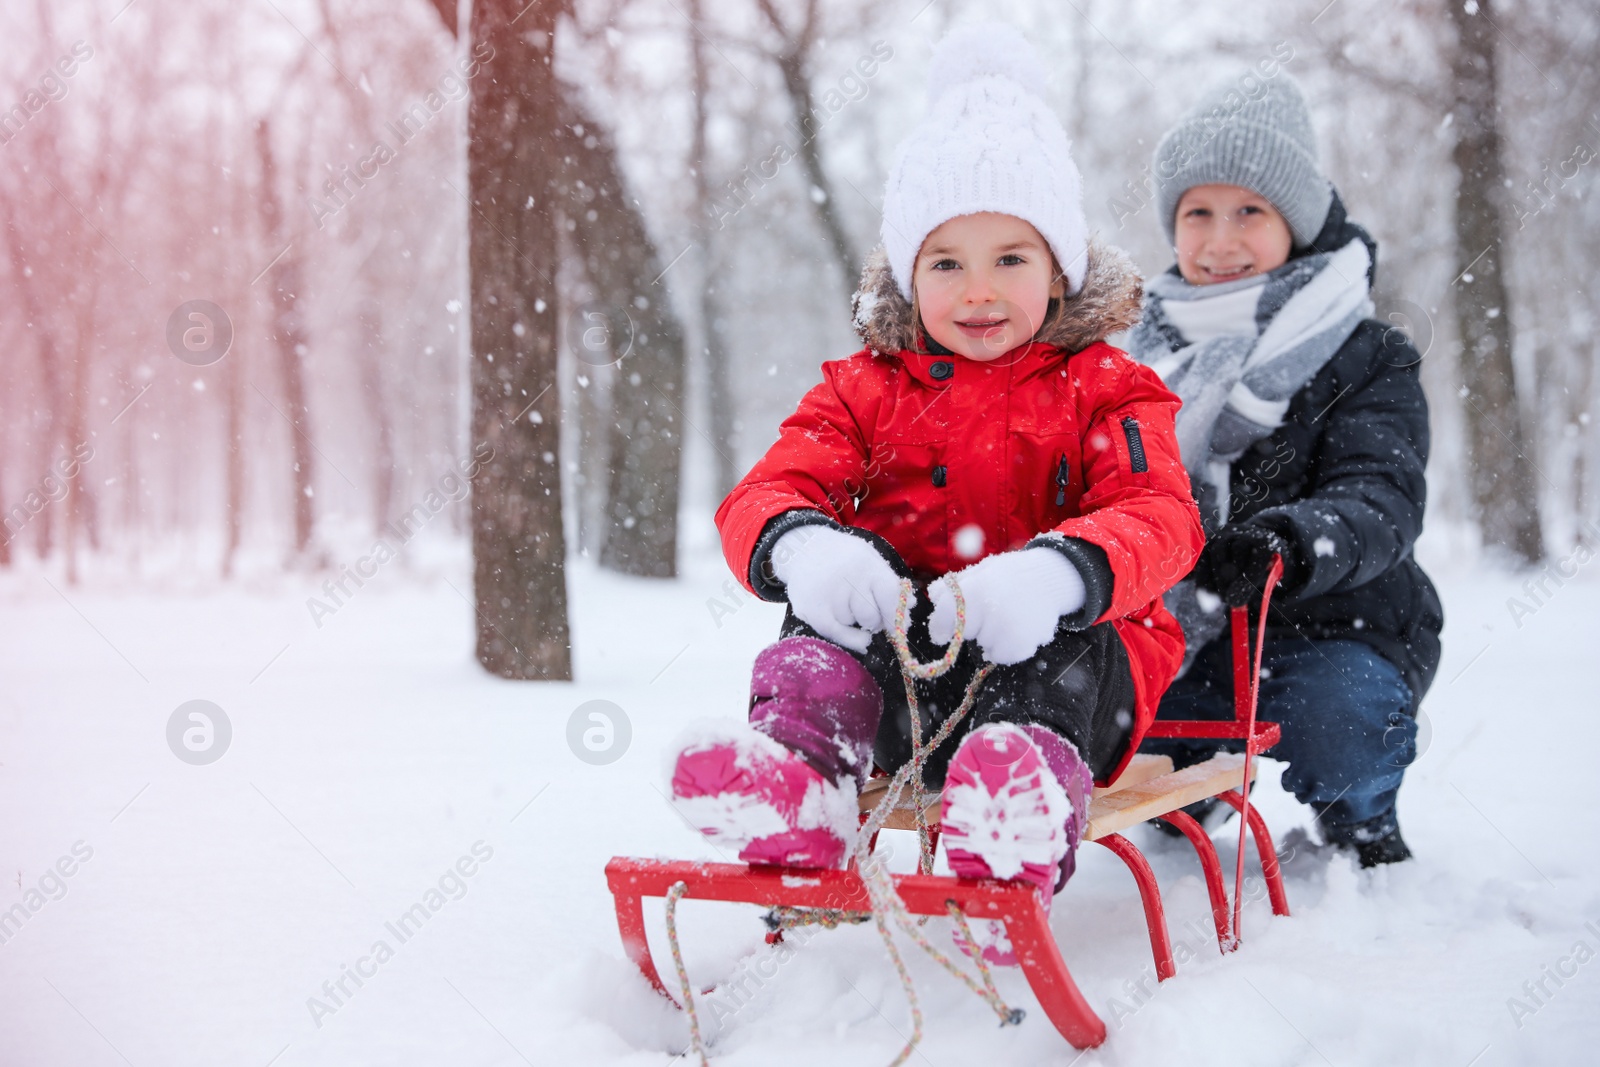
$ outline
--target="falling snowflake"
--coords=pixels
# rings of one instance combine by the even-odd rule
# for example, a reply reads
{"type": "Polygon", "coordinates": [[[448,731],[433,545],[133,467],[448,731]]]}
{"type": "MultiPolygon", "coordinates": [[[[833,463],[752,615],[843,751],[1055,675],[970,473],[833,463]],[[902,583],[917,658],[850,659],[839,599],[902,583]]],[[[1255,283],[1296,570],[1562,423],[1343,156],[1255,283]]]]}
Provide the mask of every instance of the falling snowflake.
{"type": "Polygon", "coordinates": [[[982,555],[985,542],[984,532],[978,524],[970,523],[963,526],[957,530],[954,539],[954,548],[957,555],[964,560],[975,560],[982,555]]]}

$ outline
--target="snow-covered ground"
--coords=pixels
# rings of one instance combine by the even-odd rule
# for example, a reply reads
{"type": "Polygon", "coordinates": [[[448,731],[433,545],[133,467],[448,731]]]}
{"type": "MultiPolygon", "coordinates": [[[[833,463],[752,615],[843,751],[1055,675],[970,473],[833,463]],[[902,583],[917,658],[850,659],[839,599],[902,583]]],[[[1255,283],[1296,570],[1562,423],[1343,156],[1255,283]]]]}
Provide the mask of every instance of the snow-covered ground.
{"type": "MultiPolygon", "coordinates": [[[[682,726],[700,717],[741,715],[752,657],[777,629],[778,608],[726,596],[723,564],[701,545],[680,582],[627,581],[581,562],[571,571],[578,683],[516,684],[488,679],[471,660],[468,567],[459,556],[410,574],[391,567],[316,627],[306,606],[311,580],[283,578],[153,592],[132,582],[94,579],[70,590],[54,572],[6,575],[0,589],[0,1065],[666,1064],[685,1048],[687,1029],[624,960],[602,871],[612,854],[718,858],[663,801],[662,752],[682,726]],[[221,707],[233,732],[222,758],[200,766],[178,759],[167,738],[175,709],[197,698],[221,707]],[[568,737],[573,712],[592,699],[613,702],[632,728],[620,757],[604,765],[580,760],[568,737]]],[[[1135,831],[1153,858],[1183,967],[1157,988],[1132,878],[1108,852],[1088,846],[1053,923],[1079,984],[1112,1030],[1105,1047],[1080,1057],[1057,1035],[1015,974],[1001,979],[1006,998],[1032,1011],[1021,1028],[999,1030],[988,1008],[907,945],[929,1026],[915,1063],[1474,1065],[1591,1063],[1600,1045],[1600,836],[1591,764],[1600,742],[1600,562],[1534,605],[1517,579],[1429,558],[1449,612],[1444,665],[1426,704],[1425,750],[1401,793],[1401,815],[1416,861],[1371,873],[1298,844],[1287,863],[1292,918],[1274,920],[1261,898],[1246,907],[1244,950],[1222,959],[1204,926],[1209,911],[1192,854],[1135,831]]],[[[871,928],[815,933],[782,960],[768,959],[755,909],[689,902],[680,923],[694,980],[742,989],[705,1008],[715,1064],[887,1064],[909,1029],[909,1009],[871,928]]],[[[1286,854],[1308,821],[1269,769],[1259,800],[1286,854]]],[[[910,839],[895,841],[897,865],[910,861],[910,839]]],[[[1231,872],[1231,823],[1219,846],[1231,872]]]]}

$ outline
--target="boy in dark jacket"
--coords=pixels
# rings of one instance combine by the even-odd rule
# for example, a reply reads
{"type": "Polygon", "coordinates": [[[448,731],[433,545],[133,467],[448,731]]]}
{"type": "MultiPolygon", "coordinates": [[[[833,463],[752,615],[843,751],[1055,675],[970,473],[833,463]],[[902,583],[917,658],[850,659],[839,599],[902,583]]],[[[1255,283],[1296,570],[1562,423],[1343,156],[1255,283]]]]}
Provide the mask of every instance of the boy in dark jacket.
{"type": "MultiPolygon", "coordinates": [[[[1416,710],[1437,668],[1442,615],[1435,589],[1411,554],[1422,524],[1429,428],[1416,351],[1400,333],[1371,318],[1376,243],[1352,221],[1319,166],[1309,112],[1295,82],[1281,74],[1273,80],[1235,78],[1211,90],[1159,143],[1154,160],[1158,202],[1178,263],[1147,287],[1144,319],[1129,339],[1131,355],[1155,369],[1184,402],[1175,427],[1209,540],[1192,574],[1166,597],[1188,638],[1185,673],[1164,696],[1159,719],[1230,718],[1232,690],[1225,607],[1258,602],[1273,555],[1282,556],[1286,573],[1272,603],[1263,660],[1260,714],[1283,729],[1274,757],[1288,762],[1283,785],[1315,809],[1327,843],[1356,850],[1363,867],[1407,859],[1394,805],[1405,767],[1415,758],[1416,710]]],[[[1160,741],[1143,746],[1192,765],[1212,750],[1193,742],[1160,741]]]]}

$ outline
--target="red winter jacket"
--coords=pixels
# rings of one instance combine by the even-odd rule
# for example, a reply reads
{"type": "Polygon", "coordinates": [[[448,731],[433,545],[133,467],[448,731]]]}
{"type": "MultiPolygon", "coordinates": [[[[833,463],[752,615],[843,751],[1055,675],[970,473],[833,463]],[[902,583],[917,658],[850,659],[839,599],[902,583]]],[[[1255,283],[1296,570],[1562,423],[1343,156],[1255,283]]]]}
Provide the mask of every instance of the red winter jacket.
{"type": "Polygon", "coordinates": [[[1179,401],[1152,372],[1101,340],[1137,320],[1141,291],[1137,274],[1120,252],[1094,245],[1084,286],[1046,336],[989,364],[911,351],[912,314],[880,256],[869,264],[856,300],[856,326],[869,347],[848,358],[823,364],[823,379],[780,427],[779,438],[723,502],[716,515],[726,560],[748,589],[766,599],[783,599],[782,588],[765,577],[760,566],[789,521],[773,522],[787,512],[821,512],[836,522],[869,530],[885,538],[913,570],[929,578],[962,568],[989,554],[1041,543],[1062,550],[1084,575],[1087,604],[1071,624],[1112,623],[1128,652],[1137,700],[1130,755],[1136,749],[1183,657],[1182,631],[1161,603],[1161,595],[1190,571],[1204,538],[1172,428],[1179,401]]]}

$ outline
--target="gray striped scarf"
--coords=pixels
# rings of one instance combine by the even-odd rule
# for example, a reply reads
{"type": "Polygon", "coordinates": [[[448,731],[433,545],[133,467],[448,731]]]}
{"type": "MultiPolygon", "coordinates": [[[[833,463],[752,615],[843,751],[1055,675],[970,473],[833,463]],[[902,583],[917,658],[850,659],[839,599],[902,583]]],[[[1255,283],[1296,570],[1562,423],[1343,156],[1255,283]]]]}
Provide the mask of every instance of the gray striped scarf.
{"type": "MultiPolygon", "coordinates": [[[[1208,537],[1227,523],[1232,509],[1230,467],[1254,443],[1272,434],[1280,425],[1294,395],[1310,382],[1374,308],[1368,288],[1369,252],[1363,241],[1353,240],[1336,251],[1300,257],[1265,275],[1216,285],[1194,286],[1168,272],[1147,283],[1144,317],[1128,338],[1131,356],[1155,370],[1184,403],[1176,418],[1177,439],[1208,537]],[[1234,324],[1192,344],[1174,322],[1202,317],[1207,308],[1169,309],[1169,305],[1224,298],[1252,288],[1258,293],[1253,304],[1243,295],[1233,298],[1241,309],[1234,324]]],[[[1166,595],[1166,603],[1184,628],[1188,647],[1185,670],[1197,651],[1222,631],[1226,615],[1213,597],[1198,598],[1192,581],[1183,581],[1166,595]]]]}

